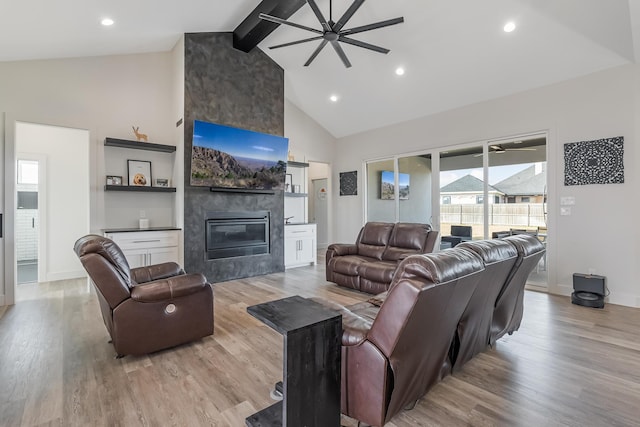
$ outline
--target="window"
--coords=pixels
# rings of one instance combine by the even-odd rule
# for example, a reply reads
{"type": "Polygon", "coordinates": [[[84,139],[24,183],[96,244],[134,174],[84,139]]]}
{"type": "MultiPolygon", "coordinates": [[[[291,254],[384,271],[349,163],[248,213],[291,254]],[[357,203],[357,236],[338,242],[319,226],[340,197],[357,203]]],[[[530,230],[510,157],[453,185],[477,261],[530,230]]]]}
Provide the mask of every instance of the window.
{"type": "Polygon", "coordinates": [[[38,161],[18,160],[18,171],[17,184],[38,184],[38,161]]]}
{"type": "Polygon", "coordinates": [[[514,196],[508,196],[507,199],[507,203],[516,203],[516,197],[514,196]]]}
{"type": "Polygon", "coordinates": [[[484,202],[484,196],[480,195],[479,195],[477,196],[476,197],[476,204],[483,204],[484,202]]]}
{"type": "Polygon", "coordinates": [[[495,204],[499,204],[500,202],[500,196],[496,196],[498,195],[494,196],[494,202],[495,204]]]}
{"type": "Polygon", "coordinates": [[[451,196],[442,196],[442,204],[451,204],[451,196]]]}
{"type": "Polygon", "coordinates": [[[524,203],[529,203],[530,201],[530,197],[526,196],[522,196],[524,197],[521,197],[521,202],[524,203]]]}

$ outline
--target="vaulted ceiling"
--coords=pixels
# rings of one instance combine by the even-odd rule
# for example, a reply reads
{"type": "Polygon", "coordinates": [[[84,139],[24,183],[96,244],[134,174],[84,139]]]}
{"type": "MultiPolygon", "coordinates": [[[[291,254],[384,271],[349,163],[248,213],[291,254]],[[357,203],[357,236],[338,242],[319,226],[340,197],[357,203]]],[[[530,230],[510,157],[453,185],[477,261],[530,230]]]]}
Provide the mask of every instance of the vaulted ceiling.
{"type": "MultiPolygon", "coordinates": [[[[343,136],[558,82],[636,61],[640,56],[640,0],[367,0],[344,28],[353,27],[400,16],[405,17],[405,23],[360,34],[353,38],[391,49],[386,55],[347,45],[342,46],[354,66],[345,68],[332,48],[325,48],[309,67],[303,66],[318,44],[313,42],[272,50],[267,47],[314,36],[300,29],[280,26],[258,46],[285,69],[286,97],[338,138],[343,136]],[[512,20],[518,27],[511,33],[503,32],[503,25],[512,20]],[[406,69],[404,76],[396,76],[395,71],[400,65],[406,69]],[[333,93],[338,97],[337,103],[328,100],[333,93]]],[[[0,9],[0,61],[5,61],[169,51],[183,32],[233,31],[261,1],[257,0],[184,0],[180,2],[161,0],[116,0],[96,2],[73,0],[5,1],[0,9]],[[112,27],[104,27],[98,22],[107,15],[116,21],[112,27]]],[[[319,29],[320,25],[308,4],[303,6],[288,20],[319,29]]],[[[352,0],[333,0],[334,21],[351,5],[352,0]]],[[[316,0],[324,14],[328,16],[329,0],[316,0]]]]}

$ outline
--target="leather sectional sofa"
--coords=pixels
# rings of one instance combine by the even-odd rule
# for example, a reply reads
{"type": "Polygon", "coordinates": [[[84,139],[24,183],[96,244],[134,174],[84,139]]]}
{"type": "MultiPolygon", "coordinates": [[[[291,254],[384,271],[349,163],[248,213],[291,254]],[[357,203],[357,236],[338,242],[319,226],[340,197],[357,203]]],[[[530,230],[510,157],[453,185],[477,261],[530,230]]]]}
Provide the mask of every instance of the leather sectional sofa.
{"type": "Polygon", "coordinates": [[[381,293],[388,289],[400,261],[410,255],[428,253],[433,251],[439,232],[432,230],[428,224],[403,223],[368,222],[361,230],[354,244],[333,244],[328,247],[326,255],[326,279],[339,285],[373,294],[381,293]]]}
{"type": "Polygon", "coordinates": [[[478,353],[485,350],[505,333],[511,333],[518,329],[522,317],[524,286],[528,276],[544,253],[544,247],[536,238],[529,236],[515,236],[500,240],[466,242],[455,248],[432,254],[410,256],[401,261],[388,291],[376,296],[365,302],[349,307],[339,307],[343,316],[342,359],[342,413],[373,426],[382,426],[404,408],[412,405],[440,380],[460,367],[478,353]]]}

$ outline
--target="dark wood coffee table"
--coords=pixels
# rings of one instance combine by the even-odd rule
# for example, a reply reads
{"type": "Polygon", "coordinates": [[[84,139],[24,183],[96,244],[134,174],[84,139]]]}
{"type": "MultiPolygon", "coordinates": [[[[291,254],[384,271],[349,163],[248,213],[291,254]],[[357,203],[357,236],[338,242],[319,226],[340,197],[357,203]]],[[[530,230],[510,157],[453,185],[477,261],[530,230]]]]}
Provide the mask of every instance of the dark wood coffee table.
{"type": "Polygon", "coordinates": [[[283,381],[283,400],[247,418],[246,425],[250,427],[282,426],[297,427],[325,427],[340,426],[341,344],[342,323],[341,314],[314,301],[297,296],[282,299],[248,307],[247,312],[284,336],[283,381]]]}

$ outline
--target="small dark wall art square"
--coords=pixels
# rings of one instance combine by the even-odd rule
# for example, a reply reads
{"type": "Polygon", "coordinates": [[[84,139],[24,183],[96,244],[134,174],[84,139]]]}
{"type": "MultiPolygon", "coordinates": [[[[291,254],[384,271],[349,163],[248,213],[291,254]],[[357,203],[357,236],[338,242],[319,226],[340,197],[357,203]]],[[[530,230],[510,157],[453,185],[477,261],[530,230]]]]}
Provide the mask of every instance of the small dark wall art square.
{"type": "Polygon", "coordinates": [[[357,195],[357,171],[351,171],[349,172],[342,172],[339,174],[340,178],[340,196],[357,195]]]}
{"type": "Polygon", "coordinates": [[[596,184],[615,184],[624,183],[624,167],[623,163],[624,143],[624,137],[618,137],[564,144],[565,177],[564,182],[565,186],[596,184]]]}

